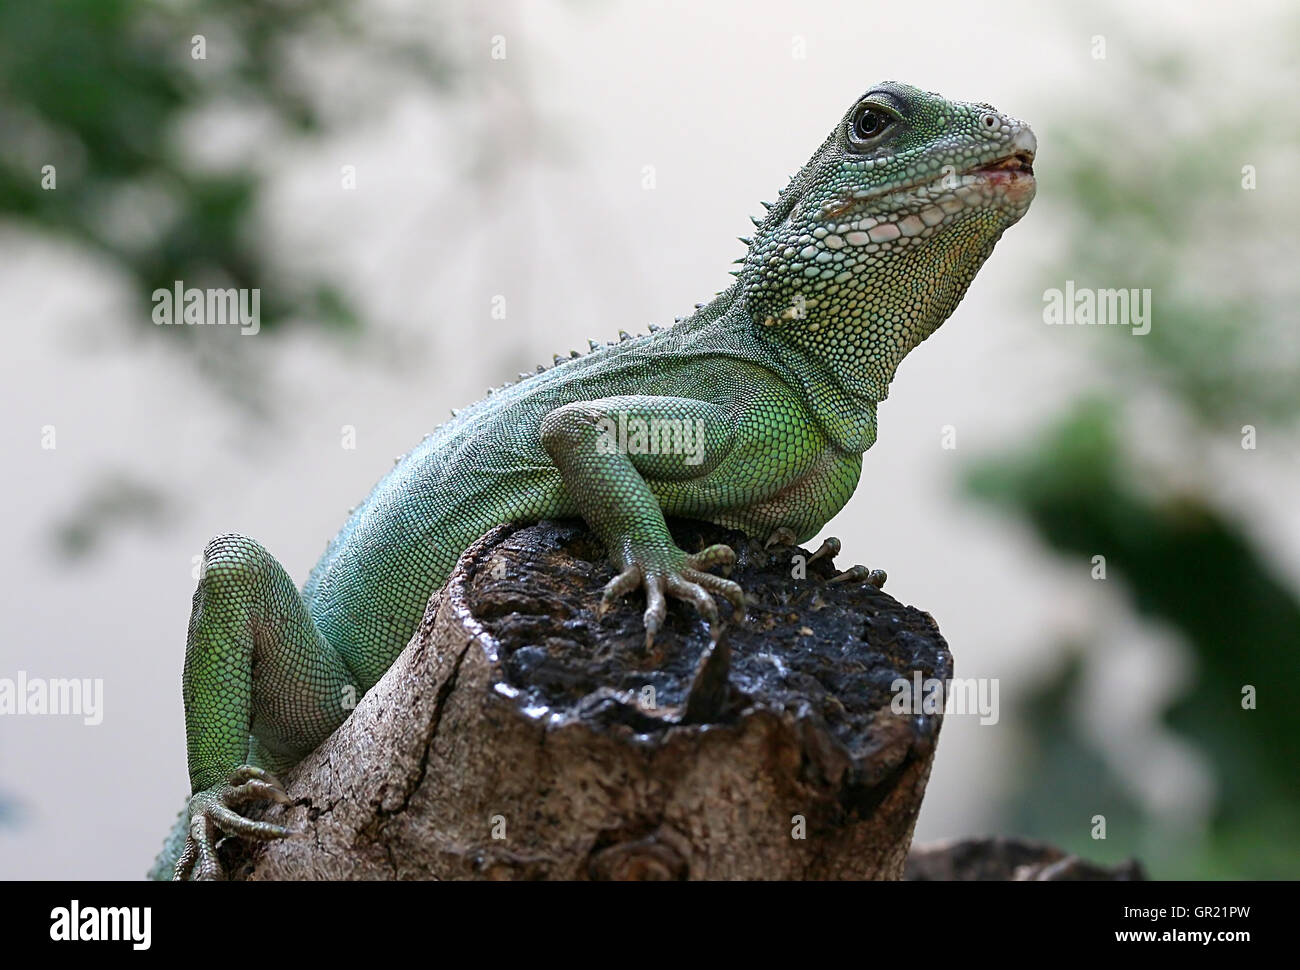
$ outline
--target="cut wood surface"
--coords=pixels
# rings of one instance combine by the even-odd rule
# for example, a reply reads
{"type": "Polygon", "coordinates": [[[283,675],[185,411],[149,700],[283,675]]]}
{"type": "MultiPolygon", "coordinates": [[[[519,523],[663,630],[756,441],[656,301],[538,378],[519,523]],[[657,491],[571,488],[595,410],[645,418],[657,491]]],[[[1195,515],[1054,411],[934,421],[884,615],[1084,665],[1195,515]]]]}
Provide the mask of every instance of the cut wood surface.
{"type": "Polygon", "coordinates": [[[411,644],[339,729],[284,780],[294,804],[264,814],[300,829],[299,837],[247,850],[233,839],[222,848],[235,879],[901,879],[943,715],[894,712],[897,679],[949,679],[951,654],[931,617],[865,582],[830,583],[837,571],[826,556],[806,566],[809,552],[781,544],[765,549],[739,533],[694,521],[672,523],[676,540],[687,551],[726,541],[738,552],[734,577],[748,594],[747,619],[728,623],[716,645],[692,606],[674,601],[653,650],[646,650],[639,592],[598,620],[600,590],[613,574],[603,549],[580,522],[496,527],[466,551],[444,589],[435,592],[411,644]]]}

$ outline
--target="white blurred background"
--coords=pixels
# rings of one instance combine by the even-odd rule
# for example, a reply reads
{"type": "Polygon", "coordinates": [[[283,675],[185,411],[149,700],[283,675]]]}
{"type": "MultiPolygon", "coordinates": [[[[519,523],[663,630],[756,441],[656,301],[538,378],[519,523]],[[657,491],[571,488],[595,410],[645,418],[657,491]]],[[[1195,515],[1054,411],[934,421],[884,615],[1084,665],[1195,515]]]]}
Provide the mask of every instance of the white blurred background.
{"type": "MultiPolygon", "coordinates": [[[[103,678],[104,723],[89,728],[73,717],[4,717],[0,726],[0,875],[17,878],[142,877],[188,791],[180,677],[195,558],[212,535],[235,530],[258,538],[301,583],[346,514],[401,452],[484,389],[569,349],[679,316],[723,287],[760,200],[772,199],[853,100],[877,80],[900,79],[962,100],[986,101],[1031,123],[1039,135],[1039,196],[1028,216],[1006,235],[954,317],[900,368],[854,500],[825,530],[843,539],[842,563],[887,568],[890,593],[935,615],[964,677],[998,677],[1003,716],[994,727],[960,716],[945,723],[917,839],[1020,830],[1026,817],[1006,805],[1037,739],[1016,706],[1068,663],[1067,643],[1089,644],[1082,684],[1060,717],[1070,718],[1145,821],[1091,854],[1163,858],[1162,837],[1178,859],[1208,838],[1222,784],[1213,757],[1162,722],[1162,708],[1197,668],[1177,630],[1131,611],[1123,581],[1094,582],[1087,559],[1051,552],[1024,518],[970,500],[961,487],[962,469],[977,457],[1019,447],[1071,397],[1133,378],[1084,346],[1085,334],[1041,324],[1043,268],[1062,257],[1073,226],[1058,182],[1064,130],[1124,165],[1132,133],[1171,109],[1133,85],[1132,63],[1156,49],[1180,51],[1206,69],[1183,77],[1178,117],[1193,127],[1231,126],[1226,106],[1245,100],[1294,130],[1294,88],[1272,88],[1267,70],[1293,56],[1273,25],[1286,23],[1285,3],[1164,3],[1080,9],[1041,3],[610,2],[424,3],[352,3],[381,36],[429,41],[455,82],[423,85],[307,34],[292,56],[330,126],[308,138],[282,132],[246,99],[201,104],[168,134],[168,144],[198,172],[253,169],[265,185],[241,229],[271,291],[280,279],[327,278],[349,299],[361,328],[332,332],[304,317],[249,338],[152,327],[137,284],[113,258],[166,220],[165,204],[128,196],[95,216],[112,245],[96,247],[18,212],[0,220],[0,277],[6,337],[0,403],[7,555],[0,557],[0,675],[103,678]],[[1075,113],[1086,102],[1114,106],[1113,129],[1075,113]],[[346,425],[356,427],[356,450],[339,446],[346,425]],[[506,319],[492,319],[493,297],[506,297],[506,319]],[[956,449],[941,448],[944,426],[955,428],[956,449]],[[355,190],[340,186],[346,165],[355,166],[355,190]],[[58,447],[40,447],[50,425],[58,447]]],[[[1196,488],[1227,506],[1292,591],[1300,587],[1294,443],[1240,458],[1235,425],[1225,431],[1222,458],[1197,459],[1196,488]]],[[[1141,432],[1161,482],[1187,463],[1159,457],[1179,420],[1153,407],[1141,432]]],[[[218,66],[237,36],[211,25],[207,58],[218,66]]],[[[1080,803],[1074,823],[1082,840],[1098,807],[1080,803]]]]}

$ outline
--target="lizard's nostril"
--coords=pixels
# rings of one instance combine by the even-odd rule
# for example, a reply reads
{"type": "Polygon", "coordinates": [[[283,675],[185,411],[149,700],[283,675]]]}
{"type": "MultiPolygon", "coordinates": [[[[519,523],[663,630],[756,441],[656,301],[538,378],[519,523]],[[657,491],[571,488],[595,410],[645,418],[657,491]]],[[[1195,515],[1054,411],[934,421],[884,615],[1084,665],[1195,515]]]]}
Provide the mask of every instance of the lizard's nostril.
{"type": "Polygon", "coordinates": [[[1016,128],[1012,138],[1012,145],[1017,152],[1028,154],[1031,162],[1036,154],[1037,144],[1036,137],[1031,129],[1025,125],[1021,125],[1016,128]]]}

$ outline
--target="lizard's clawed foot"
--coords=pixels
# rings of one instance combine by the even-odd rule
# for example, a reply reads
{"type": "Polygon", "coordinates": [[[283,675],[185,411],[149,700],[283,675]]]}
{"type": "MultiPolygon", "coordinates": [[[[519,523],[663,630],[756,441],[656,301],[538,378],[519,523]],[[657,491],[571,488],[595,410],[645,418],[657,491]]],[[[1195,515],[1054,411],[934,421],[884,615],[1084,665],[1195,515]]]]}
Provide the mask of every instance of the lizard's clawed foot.
{"type": "Polygon", "coordinates": [[[223,873],[216,851],[218,833],[262,841],[286,838],[294,834],[292,829],[270,823],[248,819],[233,809],[238,806],[260,801],[271,801],[282,804],[292,803],[279,781],[263,769],[252,765],[243,765],[234,769],[223,783],[193,795],[189,803],[189,834],[175,870],[174,880],[213,880],[221,878],[223,873]]]}
{"type": "Polygon", "coordinates": [[[718,611],[711,594],[718,594],[732,604],[736,621],[743,620],[745,609],[743,589],[730,580],[702,570],[721,565],[727,572],[736,560],[736,553],[728,545],[717,544],[690,555],[675,549],[670,564],[662,566],[643,565],[638,561],[633,561],[605,586],[598,612],[600,617],[623,596],[640,586],[645,588],[647,605],[644,615],[647,650],[651,647],[667,615],[667,597],[673,597],[692,603],[709,625],[714,643],[718,640],[721,630],[718,611]]]}

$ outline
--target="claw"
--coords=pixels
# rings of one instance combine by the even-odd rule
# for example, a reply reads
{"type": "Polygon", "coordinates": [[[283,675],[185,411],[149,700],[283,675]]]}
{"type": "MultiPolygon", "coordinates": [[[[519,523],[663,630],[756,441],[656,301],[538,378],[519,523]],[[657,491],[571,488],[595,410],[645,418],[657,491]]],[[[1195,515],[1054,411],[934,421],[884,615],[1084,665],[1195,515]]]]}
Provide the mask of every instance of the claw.
{"type": "Polygon", "coordinates": [[[642,580],[642,574],[639,566],[630,565],[606,584],[602,593],[602,598],[597,610],[597,616],[600,620],[610,608],[620,599],[635,588],[642,580]]]}
{"type": "Polygon", "coordinates": [[[647,607],[644,614],[644,622],[646,633],[646,650],[652,649],[654,639],[660,629],[666,617],[666,603],[664,595],[664,584],[662,578],[658,576],[652,575],[645,578],[647,607]]]}
{"type": "Polygon", "coordinates": [[[830,583],[855,582],[865,582],[878,588],[882,588],[888,576],[884,570],[878,569],[868,570],[866,566],[856,565],[826,581],[830,583]]]}
{"type": "Polygon", "coordinates": [[[865,580],[868,575],[868,571],[866,567],[861,565],[855,565],[833,577],[826,582],[831,583],[860,582],[865,580]]]}
{"type": "Polygon", "coordinates": [[[808,565],[820,558],[825,557],[834,558],[841,552],[841,544],[839,539],[835,537],[827,537],[816,551],[807,560],[808,565]]]}
{"type": "Polygon", "coordinates": [[[765,550],[776,544],[785,545],[794,545],[797,541],[797,535],[788,527],[782,526],[777,528],[767,540],[764,545],[765,550]]]}

